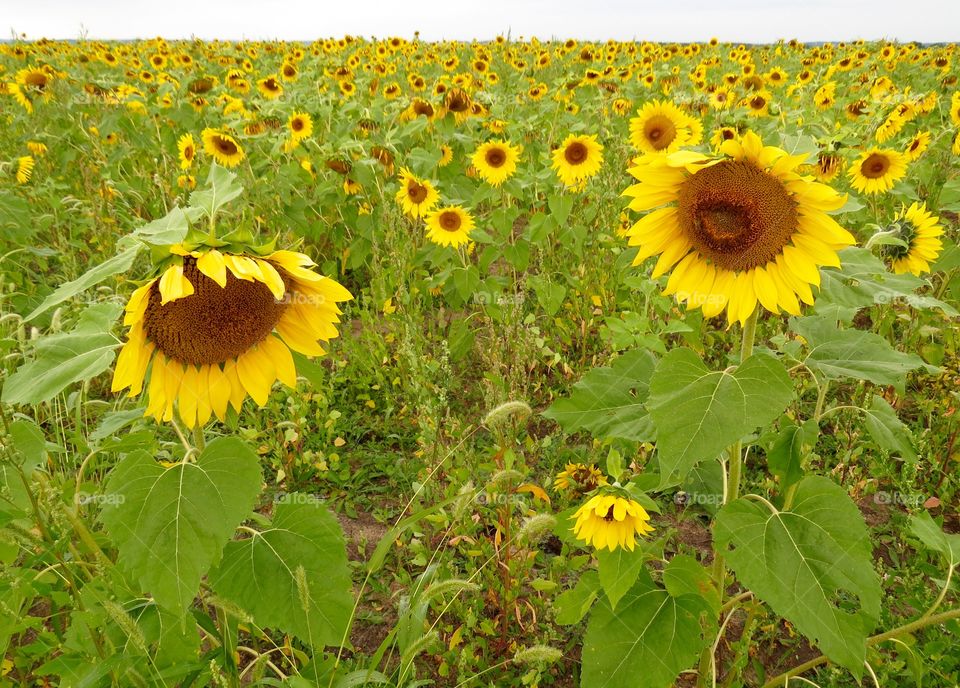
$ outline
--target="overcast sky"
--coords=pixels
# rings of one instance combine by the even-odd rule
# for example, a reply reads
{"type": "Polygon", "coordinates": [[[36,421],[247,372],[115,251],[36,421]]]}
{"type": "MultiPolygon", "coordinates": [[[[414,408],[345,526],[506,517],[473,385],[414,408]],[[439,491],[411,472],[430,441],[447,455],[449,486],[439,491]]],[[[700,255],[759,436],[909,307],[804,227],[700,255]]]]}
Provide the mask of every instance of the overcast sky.
{"type": "Polygon", "coordinates": [[[410,37],[419,29],[422,39],[490,39],[500,34],[525,37],[679,41],[706,40],[713,36],[728,42],[762,42],[794,37],[804,41],[866,39],[937,42],[960,40],[960,0],[637,0],[394,0],[387,2],[368,0],[139,0],[0,0],[0,27],[32,37],[125,39],[146,37],[307,40],[347,34],[383,37],[396,35],[410,37]]]}

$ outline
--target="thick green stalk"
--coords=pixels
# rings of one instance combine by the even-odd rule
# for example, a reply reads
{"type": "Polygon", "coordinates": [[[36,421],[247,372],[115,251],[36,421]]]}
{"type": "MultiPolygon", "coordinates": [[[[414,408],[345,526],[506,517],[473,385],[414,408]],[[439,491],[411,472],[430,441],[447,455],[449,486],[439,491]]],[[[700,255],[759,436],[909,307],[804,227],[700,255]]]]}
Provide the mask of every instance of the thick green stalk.
{"type": "MultiPolygon", "coordinates": [[[[724,505],[739,498],[742,469],[743,451],[742,442],[738,440],[728,451],[729,459],[728,471],[724,499],[724,505]]],[[[759,311],[759,306],[754,311],[743,326],[738,362],[742,363],[752,355],[755,338],[756,327],[759,311]]],[[[702,688],[708,685],[708,675],[712,677],[714,672],[712,651],[709,647],[704,649],[700,661],[698,674],[698,685],[702,688]]],[[[712,576],[720,595],[722,602],[725,588],[726,569],[722,555],[715,550],[712,571],[712,576]]]]}

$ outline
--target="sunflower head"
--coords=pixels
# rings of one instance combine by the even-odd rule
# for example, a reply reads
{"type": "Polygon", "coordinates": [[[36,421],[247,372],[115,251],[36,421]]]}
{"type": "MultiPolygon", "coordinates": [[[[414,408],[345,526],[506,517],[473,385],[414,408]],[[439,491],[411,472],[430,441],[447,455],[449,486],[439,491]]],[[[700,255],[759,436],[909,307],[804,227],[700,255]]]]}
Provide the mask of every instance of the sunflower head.
{"type": "Polygon", "coordinates": [[[427,238],[434,243],[443,246],[451,246],[456,247],[469,241],[469,235],[474,227],[474,222],[470,213],[460,206],[447,206],[435,210],[426,215],[427,238]]]}
{"type": "Polygon", "coordinates": [[[201,134],[205,152],[219,164],[225,167],[235,167],[244,159],[245,155],[243,149],[234,137],[224,132],[207,127],[201,134]]]}
{"type": "Polygon", "coordinates": [[[687,115],[672,103],[667,101],[652,101],[643,106],[635,117],[630,120],[630,141],[635,148],[645,153],[673,152],[682,147],[699,143],[702,135],[702,126],[699,120],[687,115]]]}
{"type": "Polygon", "coordinates": [[[918,276],[930,270],[930,264],[936,260],[943,248],[942,240],[943,228],[938,217],[928,211],[924,203],[914,203],[900,211],[886,231],[901,241],[897,244],[884,244],[881,249],[881,254],[890,264],[896,274],[911,273],[918,276]]]}
{"type": "Polygon", "coordinates": [[[588,493],[608,483],[606,476],[593,464],[573,463],[568,463],[563,471],[559,472],[555,477],[554,488],[558,491],[564,492],[573,489],[580,493],[588,493]]]}
{"type": "Polygon", "coordinates": [[[846,199],[829,187],[797,173],[806,156],[792,156],[775,147],[764,146],[757,135],[748,131],[741,139],[724,142],[720,157],[708,157],[688,150],[664,156],[641,156],[630,171],[640,182],[626,190],[633,210],[651,211],[628,231],[630,245],[640,247],[634,264],[658,254],[652,277],[656,278],[673,269],[664,292],[711,317],[726,309],[728,320],[745,322],[759,304],[772,312],[800,313],[799,301],[813,304],[811,285],[820,284],[819,265],[840,266],[836,251],[855,242],[853,237],[826,213],[841,207],[846,199]]]}
{"type": "Polygon", "coordinates": [[[178,141],[178,152],[182,169],[189,169],[192,165],[195,159],[196,153],[196,146],[192,134],[188,133],[181,136],[178,141]]]}
{"type": "Polygon", "coordinates": [[[575,537],[598,550],[607,549],[611,551],[618,549],[634,550],[637,536],[645,536],[655,530],[649,524],[650,518],[647,512],[640,503],[634,500],[623,490],[607,487],[602,489],[582,505],[575,513],[573,530],[575,537]]]}
{"type": "Polygon", "coordinates": [[[188,427],[206,423],[213,414],[223,421],[229,404],[239,411],[247,394],[259,405],[265,404],[276,379],[293,388],[297,380],[291,349],[309,357],[326,353],[318,343],[336,337],[340,311],[335,304],[353,298],[345,288],[312,270],[313,262],[303,254],[280,250],[266,255],[222,252],[216,248],[175,246],[163,272],[136,290],[126,306],[124,322],[131,330],[118,358],[112,388],[114,392],[129,388],[130,397],[140,394],[149,378],[146,414],[158,420],[172,420],[174,409],[188,427]]]}
{"type": "Polygon", "coordinates": [[[552,154],[553,162],[552,166],[563,184],[569,187],[578,186],[599,172],[603,162],[603,147],[597,140],[596,135],[569,135],[552,154]]]}
{"type": "Polygon", "coordinates": [[[853,187],[860,192],[868,194],[876,194],[886,192],[893,188],[894,183],[906,175],[907,163],[905,156],[897,151],[874,148],[864,152],[850,167],[848,173],[853,187]]]}
{"type": "Polygon", "coordinates": [[[504,140],[496,140],[481,144],[472,156],[471,161],[479,176],[493,186],[499,186],[513,175],[516,170],[520,154],[522,150],[519,146],[515,146],[504,140]]]}
{"type": "Polygon", "coordinates": [[[404,213],[414,219],[422,217],[435,207],[439,200],[439,194],[431,182],[418,178],[410,170],[403,168],[400,175],[400,187],[396,194],[396,200],[401,206],[404,213]]]}

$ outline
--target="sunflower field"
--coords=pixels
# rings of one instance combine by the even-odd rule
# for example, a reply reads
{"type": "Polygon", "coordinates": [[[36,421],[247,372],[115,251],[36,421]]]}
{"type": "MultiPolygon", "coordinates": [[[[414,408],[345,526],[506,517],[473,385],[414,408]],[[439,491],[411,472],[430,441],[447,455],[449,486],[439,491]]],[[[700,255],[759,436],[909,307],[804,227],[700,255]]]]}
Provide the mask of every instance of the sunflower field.
{"type": "Polygon", "coordinates": [[[512,40],[453,42],[343,38],[312,42],[13,40],[0,49],[0,687],[584,687],[957,686],[960,682],[960,353],[960,57],[956,46],[866,42],[756,45],[512,40]]]}

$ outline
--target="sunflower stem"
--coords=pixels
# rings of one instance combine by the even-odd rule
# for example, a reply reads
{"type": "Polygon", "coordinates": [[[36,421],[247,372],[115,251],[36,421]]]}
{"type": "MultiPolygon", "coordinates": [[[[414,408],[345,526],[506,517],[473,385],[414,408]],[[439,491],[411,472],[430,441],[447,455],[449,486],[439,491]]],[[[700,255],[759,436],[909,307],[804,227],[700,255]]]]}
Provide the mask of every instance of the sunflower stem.
{"type": "MultiPolygon", "coordinates": [[[[743,456],[742,442],[738,440],[728,451],[728,471],[723,503],[725,505],[739,498],[743,456]]],[[[739,363],[741,364],[752,355],[759,309],[757,307],[747,320],[743,327],[739,355],[739,363]]],[[[716,669],[712,647],[707,647],[701,655],[698,673],[698,686],[704,688],[710,683],[716,684],[716,669]]],[[[719,551],[715,551],[712,569],[712,575],[722,603],[724,597],[726,572],[724,560],[719,551]]]]}
{"type": "Polygon", "coordinates": [[[198,424],[192,428],[194,443],[197,450],[201,453],[205,448],[205,440],[202,427],[198,424]]]}

